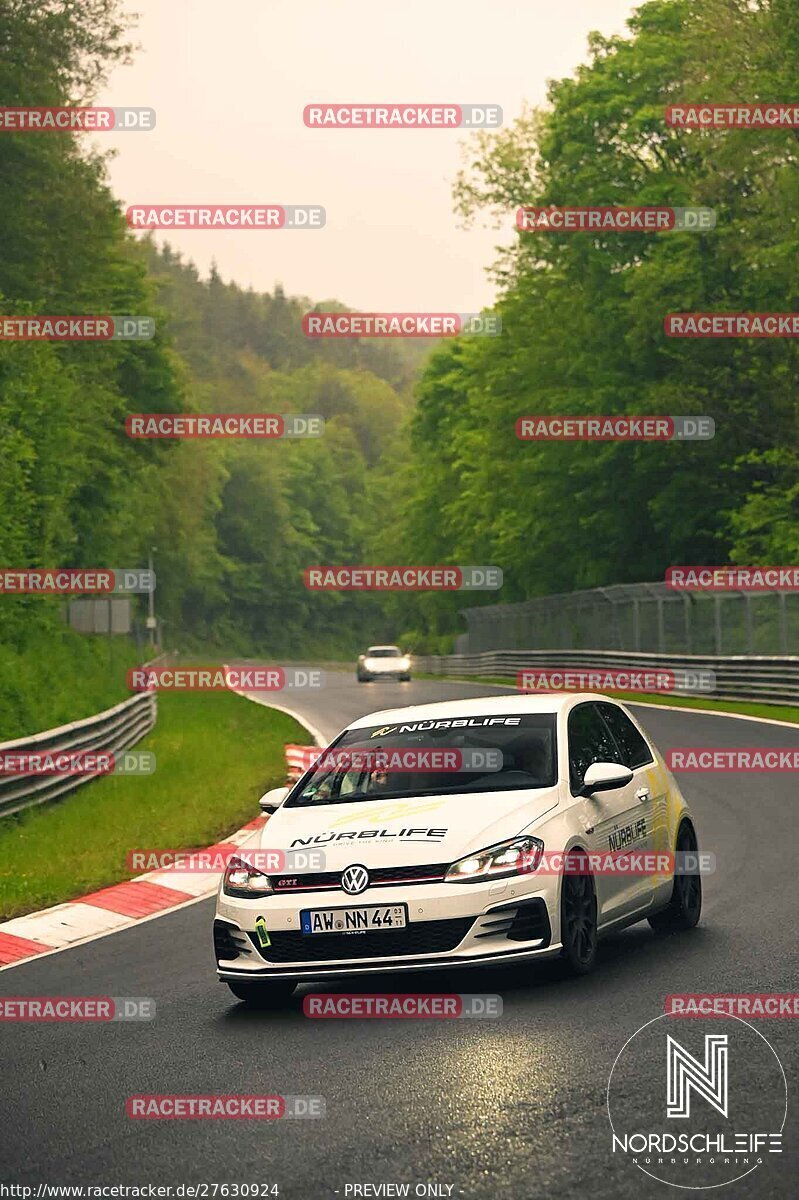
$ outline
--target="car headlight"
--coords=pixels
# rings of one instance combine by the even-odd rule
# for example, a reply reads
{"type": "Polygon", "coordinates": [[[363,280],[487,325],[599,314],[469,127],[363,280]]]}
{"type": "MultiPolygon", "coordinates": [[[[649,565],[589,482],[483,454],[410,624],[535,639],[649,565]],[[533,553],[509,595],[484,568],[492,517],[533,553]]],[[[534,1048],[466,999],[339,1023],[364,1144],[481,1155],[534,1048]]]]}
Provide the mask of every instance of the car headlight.
{"type": "Polygon", "coordinates": [[[408,670],[410,667],[410,661],[408,657],[403,657],[398,660],[398,666],[403,670],[408,670]]]}
{"type": "Polygon", "coordinates": [[[445,880],[453,882],[478,882],[487,878],[499,878],[530,873],[538,868],[544,849],[544,843],[535,837],[523,836],[506,841],[464,857],[451,865],[446,873],[445,880]]]}
{"type": "Polygon", "coordinates": [[[235,857],[231,857],[226,866],[223,878],[223,892],[227,895],[244,898],[271,894],[273,890],[267,876],[242,859],[235,857]]]}

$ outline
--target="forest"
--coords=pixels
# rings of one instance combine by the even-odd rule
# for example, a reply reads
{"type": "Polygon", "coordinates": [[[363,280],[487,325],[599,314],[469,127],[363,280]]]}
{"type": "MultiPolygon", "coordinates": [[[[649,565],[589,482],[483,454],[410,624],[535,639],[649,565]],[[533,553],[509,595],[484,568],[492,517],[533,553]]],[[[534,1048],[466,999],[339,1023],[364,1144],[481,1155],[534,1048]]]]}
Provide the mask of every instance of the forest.
{"type": "MultiPolygon", "coordinates": [[[[662,324],[669,311],[789,312],[798,308],[799,129],[699,130],[669,126],[664,109],[680,101],[787,101],[797,95],[799,16],[794,0],[654,0],[641,6],[623,37],[591,36],[588,60],[569,77],[551,82],[546,105],[525,110],[501,130],[471,134],[452,196],[459,219],[512,227],[518,205],[669,205],[713,208],[716,228],[689,232],[520,232],[489,266],[497,287],[502,336],[437,342],[309,339],[302,330],[303,313],[346,307],[347,280],[337,300],[248,291],[211,270],[207,277],[166,243],[132,235],[107,181],[105,160],[74,133],[0,135],[1,314],[145,314],[157,321],[153,340],[98,343],[0,341],[0,559],[9,566],[143,566],[153,545],[164,636],[171,645],[298,658],[350,656],[369,638],[398,641],[416,651],[448,651],[461,627],[462,595],[309,594],[302,573],[312,563],[496,564],[505,573],[503,591],[468,597],[468,604],[492,603],[617,582],[657,579],[674,563],[791,562],[799,555],[796,343],[790,339],[669,339],[662,324]],[[677,443],[524,442],[515,436],[515,422],[524,414],[708,414],[716,421],[714,440],[677,443]],[[318,413],[326,417],[325,437],[300,441],[141,441],[126,436],[125,417],[146,412],[318,413]]],[[[0,10],[0,88],[6,104],[86,104],[131,47],[117,0],[85,0],[80,4],[10,0],[0,10]]],[[[0,610],[0,659],[48,655],[64,633],[59,603],[38,597],[4,597],[0,610]]]]}

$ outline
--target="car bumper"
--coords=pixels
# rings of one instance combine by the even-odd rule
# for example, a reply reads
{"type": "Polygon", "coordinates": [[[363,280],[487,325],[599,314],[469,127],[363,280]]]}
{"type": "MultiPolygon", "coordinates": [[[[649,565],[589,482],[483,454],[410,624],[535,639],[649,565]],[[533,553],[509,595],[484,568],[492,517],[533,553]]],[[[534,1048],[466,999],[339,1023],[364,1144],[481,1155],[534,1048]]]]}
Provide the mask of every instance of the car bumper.
{"type": "Polygon", "coordinates": [[[493,882],[482,884],[440,884],[371,888],[356,898],[337,890],[247,899],[219,895],[214,931],[217,968],[220,979],[313,979],[398,972],[486,966],[554,955],[560,952],[557,877],[548,880],[493,882]],[[407,904],[408,922],[405,930],[387,930],[364,933],[303,935],[300,930],[300,909],[375,906],[386,907],[407,904]],[[256,918],[264,917],[271,945],[262,947],[256,933],[256,918]]]}
{"type": "Polygon", "coordinates": [[[359,673],[362,678],[370,680],[389,679],[408,679],[411,675],[411,669],[401,670],[379,670],[359,668],[359,673]]]}

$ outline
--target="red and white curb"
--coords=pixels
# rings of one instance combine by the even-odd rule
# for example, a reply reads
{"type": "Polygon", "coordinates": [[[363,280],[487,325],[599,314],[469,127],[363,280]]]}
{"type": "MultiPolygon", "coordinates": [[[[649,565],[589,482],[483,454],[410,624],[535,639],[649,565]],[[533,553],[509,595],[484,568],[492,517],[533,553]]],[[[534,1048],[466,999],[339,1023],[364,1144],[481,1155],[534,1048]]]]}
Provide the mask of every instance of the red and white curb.
{"type": "MultiPolygon", "coordinates": [[[[142,874],[128,881],[107,887],[66,903],[0,923],[0,972],[43,955],[52,954],[164,914],[169,910],[195,903],[216,893],[223,872],[192,872],[169,867],[142,874]]],[[[268,817],[259,816],[205,852],[223,855],[256,840],[268,817]]],[[[290,715],[307,729],[320,747],[327,744],[327,739],[300,714],[289,708],[247,692],[232,689],[247,699],[290,715]]],[[[313,748],[291,747],[296,750],[313,748]]]]}
{"type": "MultiPolygon", "coordinates": [[[[0,971],[45,954],[54,952],[136,924],[141,921],[215,894],[222,872],[193,872],[167,867],[140,875],[128,881],[107,887],[71,901],[0,924],[0,971]]],[[[242,828],[208,849],[210,853],[223,855],[256,839],[267,818],[259,816],[242,828]]]]}

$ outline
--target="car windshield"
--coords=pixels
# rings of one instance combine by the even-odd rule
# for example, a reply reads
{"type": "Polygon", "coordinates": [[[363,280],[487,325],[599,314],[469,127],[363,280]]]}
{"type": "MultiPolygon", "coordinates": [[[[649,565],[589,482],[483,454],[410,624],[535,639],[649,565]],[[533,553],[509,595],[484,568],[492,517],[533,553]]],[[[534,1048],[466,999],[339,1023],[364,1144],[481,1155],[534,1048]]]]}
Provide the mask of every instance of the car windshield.
{"type": "Polygon", "coordinates": [[[297,784],[286,801],[285,808],[467,792],[548,788],[556,783],[555,715],[548,714],[514,714],[443,718],[348,730],[321,755],[318,761],[297,784]]]}
{"type": "Polygon", "coordinates": [[[397,647],[370,647],[367,652],[367,657],[378,658],[401,657],[401,650],[397,647]]]}

